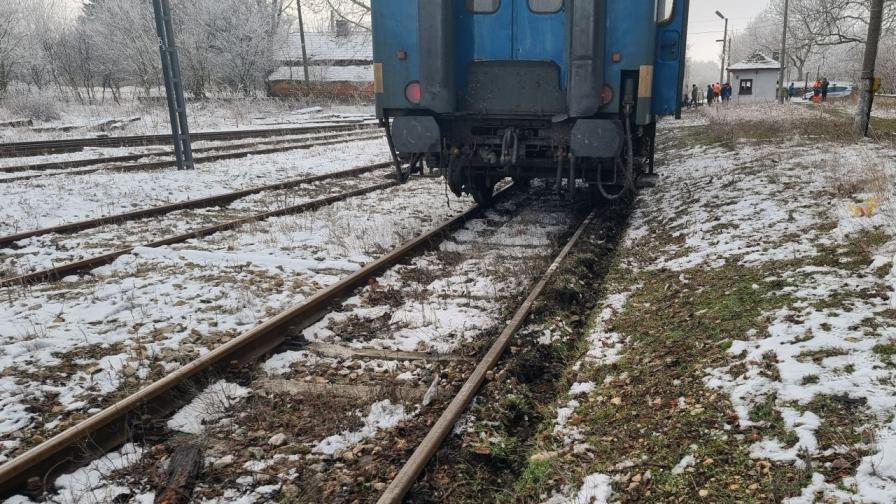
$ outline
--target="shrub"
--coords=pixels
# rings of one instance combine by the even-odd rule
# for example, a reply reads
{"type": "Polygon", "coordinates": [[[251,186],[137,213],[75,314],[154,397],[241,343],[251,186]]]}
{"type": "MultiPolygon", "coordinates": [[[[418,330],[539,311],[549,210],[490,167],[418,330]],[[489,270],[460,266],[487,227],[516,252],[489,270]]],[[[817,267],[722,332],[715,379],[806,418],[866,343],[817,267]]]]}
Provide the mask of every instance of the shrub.
{"type": "Polygon", "coordinates": [[[54,100],[50,100],[28,93],[10,93],[2,102],[5,107],[16,116],[44,122],[49,121],[60,119],[60,112],[54,100]]]}

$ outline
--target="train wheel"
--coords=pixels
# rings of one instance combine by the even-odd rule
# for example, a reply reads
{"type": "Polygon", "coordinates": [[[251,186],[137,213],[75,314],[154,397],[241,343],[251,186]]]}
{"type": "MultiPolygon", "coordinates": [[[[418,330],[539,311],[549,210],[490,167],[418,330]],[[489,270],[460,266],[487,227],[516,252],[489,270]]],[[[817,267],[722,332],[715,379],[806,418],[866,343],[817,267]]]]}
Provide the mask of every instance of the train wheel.
{"type": "Polygon", "coordinates": [[[512,177],[514,187],[521,189],[525,189],[530,187],[532,182],[532,178],[522,177],[512,177]]]}
{"type": "Polygon", "coordinates": [[[476,176],[471,181],[469,191],[473,197],[475,202],[482,207],[487,208],[492,206],[494,194],[494,188],[495,184],[491,183],[485,176],[476,176]]]}

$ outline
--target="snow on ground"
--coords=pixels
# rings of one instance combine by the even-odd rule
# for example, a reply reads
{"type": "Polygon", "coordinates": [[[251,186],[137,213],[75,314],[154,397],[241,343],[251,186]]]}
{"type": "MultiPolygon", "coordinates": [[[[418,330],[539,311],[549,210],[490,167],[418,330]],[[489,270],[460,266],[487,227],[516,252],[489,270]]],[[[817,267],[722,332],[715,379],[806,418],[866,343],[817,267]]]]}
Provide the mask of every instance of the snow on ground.
{"type": "MultiPolygon", "coordinates": [[[[512,200],[487,213],[488,221],[479,219],[470,223],[439,247],[442,253],[462,253],[466,258],[451,269],[449,274],[441,272],[427,284],[420,286],[420,291],[429,294],[422,300],[410,295],[400,306],[389,308],[388,329],[365,340],[358,340],[350,334],[340,334],[329,327],[352,317],[368,320],[379,319],[383,314],[367,307],[332,314],[304,331],[305,337],[310,341],[325,343],[340,343],[361,348],[448,353],[501,321],[495,318],[501,305],[496,301],[522,289],[538,271],[528,271],[526,275],[508,275],[501,265],[545,257],[553,247],[550,235],[555,237],[570,226],[573,218],[567,211],[551,207],[546,211],[541,205],[508,213],[520,204],[512,200]]],[[[407,282],[401,275],[402,267],[385,274],[378,282],[378,289],[407,289],[407,282]]],[[[444,262],[437,254],[427,254],[413,260],[410,267],[438,271],[444,262]]]]}
{"type": "MultiPolygon", "coordinates": [[[[465,355],[464,347],[502,323],[505,307],[522,293],[556,247],[557,235],[567,232],[578,220],[565,203],[539,193],[534,198],[547,198],[547,203],[533,202],[528,194],[516,194],[479,219],[470,221],[443,241],[439,248],[389,270],[303,333],[310,350],[288,351],[274,356],[261,366],[271,379],[304,384],[340,384],[346,387],[379,387],[394,394],[397,380],[403,387],[415,385],[426,388],[426,393],[413,401],[365,396],[370,407],[330,405],[327,398],[303,397],[301,404],[314,404],[327,414],[327,422],[308,420],[320,434],[309,438],[308,431],[286,432],[294,446],[308,445],[310,453],[295,456],[267,455],[249,463],[224,487],[208,488],[202,484],[198,490],[211,503],[241,498],[246,502],[264,502],[251,475],[260,467],[277,467],[278,483],[285,485],[304,485],[298,475],[314,472],[322,482],[341,481],[352,473],[352,460],[366,456],[372,446],[388,446],[391,438],[377,435],[416,415],[438,390],[443,391],[450,381],[439,376],[439,364],[347,356],[342,358],[322,357],[314,352],[315,345],[326,345],[349,350],[410,351],[465,355]],[[351,428],[340,428],[340,412],[354,420],[351,428]]],[[[238,415],[229,428],[241,433],[256,427],[238,415]]],[[[289,417],[318,417],[323,414],[300,408],[289,413],[289,417]]],[[[314,482],[308,482],[308,493],[318,491],[314,482]]],[[[227,453],[226,443],[211,450],[227,453]]],[[[280,428],[281,422],[273,418],[270,425],[280,428]]],[[[265,388],[263,380],[252,386],[265,388]]]]}
{"type": "MultiPolygon", "coordinates": [[[[86,466],[71,473],[58,477],[55,482],[55,493],[47,499],[39,502],[54,504],[90,504],[116,502],[124,500],[141,504],[153,502],[151,495],[135,495],[130,488],[110,482],[114,472],[125,470],[137,464],[143,455],[143,449],[133,444],[127,444],[118,450],[92,462],[86,466]]],[[[22,496],[15,496],[6,500],[3,504],[34,504],[34,501],[22,496]]]]}
{"type": "MultiPolygon", "coordinates": [[[[896,241],[893,148],[868,142],[820,145],[795,138],[772,144],[745,142],[728,149],[683,139],[688,148],[660,148],[665,157],[659,186],[642,193],[631,220],[623,249],[633,252],[622,257],[622,269],[674,272],[685,286],[691,276],[731,265],[756,269],[772,264],[786,272],[764,280],[784,286],[766,295],[780,300],[777,308],[761,315],[765,329],[730,335],[729,365],[705,369],[705,385],[729,396],[741,429],[764,429],[768,424],[754,420],[754,410],[771,403],[788,437],[764,436],[748,444],[751,458],[813,468],[812,483],[787,503],[834,502],[896,503],[896,422],[892,413],[896,403],[896,241]],[[820,448],[819,432],[840,419],[825,409],[825,401],[852,405],[862,442],[843,440],[843,446],[820,448]],[[848,250],[870,250],[872,260],[857,265],[848,250]],[[845,468],[848,476],[826,480],[824,474],[845,468]],[[855,452],[862,455],[850,467],[855,452]]],[[[609,400],[600,384],[584,386],[581,378],[559,402],[553,431],[559,445],[574,454],[587,453],[579,406],[609,400]]],[[[607,328],[627,306],[630,293],[616,294],[611,293],[596,311],[587,354],[573,369],[611,364],[627,344],[607,328]]],[[[780,110],[754,106],[722,108],[702,113],[713,128],[720,122],[786,121],[813,119],[815,111],[787,106],[785,117],[780,110]]],[[[663,143],[674,144],[677,135],[690,136],[701,120],[692,116],[687,124],[664,121],[663,143]]],[[[670,472],[681,475],[697,461],[687,454],[670,472]]],[[[549,502],[574,502],[576,491],[568,487],[561,498],[555,495],[549,502]]],[[[622,380],[608,367],[608,380],[622,380]]],[[[681,398],[679,408],[690,406],[681,398]]],[[[619,461],[604,460],[610,466],[619,461]]]]}
{"type": "MultiPolygon", "coordinates": [[[[227,100],[190,101],[187,105],[190,130],[194,132],[298,126],[310,124],[329,124],[370,120],[375,113],[371,105],[331,105],[324,107],[313,107],[303,106],[291,101],[275,99],[227,100]]],[[[150,104],[142,103],[134,98],[118,106],[109,101],[107,105],[82,106],[75,103],[61,104],[61,119],[44,123],[36,123],[33,128],[0,128],[0,143],[79,138],[100,135],[128,135],[171,134],[168,112],[163,100],[150,104]],[[124,120],[138,117],[137,121],[127,122],[121,127],[108,131],[95,127],[112,119],[124,120]]]]}
{"type": "Polygon", "coordinates": [[[438,222],[469,207],[469,200],[447,199],[441,182],[433,179],[414,179],[410,184],[344,201],[311,213],[276,218],[198,240],[159,249],[142,248],[92,272],[93,276],[23,289],[4,289],[0,314],[0,367],[12,386],[0,389],[5,411],[20,411],[16,421],[31,424],[3,436],[6,456],[24,441],[28,445],[37,432],[50,433],[69,424],[72,412],[83,411],[108,393],[134,390],[140,383],[165,373],[254,326],[268,316],[294,304],[438,222]],[[45,407],[49,424],[44,424],[33,408],[26,410],[16,406],[37,401],[45,407]]]}
{"type": "MultiPolygon", "coordinates": [[[[113,148],[89,147],[77,152],[37,156],[0,158],[0,168],[16,168],[16,171],[0,171],[0,185],[31,177],[45,177],[62,174],[75,175],[110,167],[123,168],[149,162],[171,162],[173,158],[173,150],[167,145],[157,146],[113,148]],[[58,166],[51,169],[23,170],[19,168],[34,164],[62,163],[80,160],[98,160],[125,155],[141,154],[145,156],[136,161],[113,161],[81,167],[69,168],[58,166]]],[[[191,143],[195,160],[218,154],[230,153],[263,148],[275,148],[293,144],[306,144],[318,141],[322,142],[356,138],[359,134],[375,135],[379,132],[375,129],[359,132],[333,133],[329,132],[269,137],[250,138],[232,141],[204,141],[191,143]]]]}
{"type": "Polygon", "coordinates": [[[608,475],[596,473],[585,477],[581,487],[573,497],[568,498],[558,494],[545,501],[544,504],[607,504],[613,495],[612,486],[612,478],[608,475]]]}
{"type": "Polygon", "coordinates": [[[347,431],[327,437],[318,443],[311,451],[329,456],[353,447],[365,439],[372,437],[377,432],[395,427],[402,421],[409,417],[402,404],[393,404],[390,400],[377,401],[371,406],[370,411],[364,420],[361,429],[357,431],[347,431]]]}
{"type": "Polygon", "coordinates": [[[173,430],[193,434],[199,434],[203,432],[205,424],[219,420],[225,416],[228,410],[236,400],[247,396],[251,392],[247,388],[221,380],[207,387],[188,404],[175,413],[167,422],[168,427],[173,430]]]}
{"type": "Polygon", "coordinates": [[[29,230],[121,213],[138,209],[230,192],[308,176],[327,173],[390,160],[385,140],[378,139],[347,143],[343,145],[316,147],[306,150],[252,156],[245,158],[198,165],[192,171],[165,170],[123,173],[110,173],[100,172],[82,175],[57,175],[0,185],[4,204],[0,206],[0,234],[7,235],[29,230]]]}
{"type": "Polygon", "coordinates": [[[112,252],[215,225],[251,216],[255,214],[289,207],[355,189],[377,185],[386,181],[384,176],[392,173],[390,168],[357,176],[324,181],[287,189],[266,192],[248,196],[223,207],[182,210],[159,216],[107,225],[70,234],[49,234],[18,241],[14,246],[4,249],[0,248],[0,276],[4,277],[33,272],[98,255],[112,252]]]}

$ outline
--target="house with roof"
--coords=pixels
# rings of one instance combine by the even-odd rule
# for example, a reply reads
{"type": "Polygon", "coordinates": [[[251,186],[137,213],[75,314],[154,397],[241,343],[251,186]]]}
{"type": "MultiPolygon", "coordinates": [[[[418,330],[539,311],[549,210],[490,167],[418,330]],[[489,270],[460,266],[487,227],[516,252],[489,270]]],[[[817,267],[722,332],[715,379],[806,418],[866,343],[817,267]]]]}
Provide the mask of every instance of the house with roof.
{"type": "Polygon", "coordinates": [[[731,84],[733,89],[732,101],[744,103],[775,100],[777,96],[778,82],[780,71],[780,63],[757,51],[744,60],[728,67],[728,71],[731,76],[731,84]]]}
{"type": "Polygon", "coordinates": [[[347,24],[337,22],[333,31],[305,32],[305,54],[303,58],[302,39],[299,33],[290,34],[285,46],[278,51],[276,58],[279,65],[268,78],[271,95],[280,97],[309,95],[310,94],[340,96],[373,96],[373,58],[372,37],[369,31],[352,30],[347,24]],[[306,82],[305,69],[307,61],[308,79],[306,82]]]}

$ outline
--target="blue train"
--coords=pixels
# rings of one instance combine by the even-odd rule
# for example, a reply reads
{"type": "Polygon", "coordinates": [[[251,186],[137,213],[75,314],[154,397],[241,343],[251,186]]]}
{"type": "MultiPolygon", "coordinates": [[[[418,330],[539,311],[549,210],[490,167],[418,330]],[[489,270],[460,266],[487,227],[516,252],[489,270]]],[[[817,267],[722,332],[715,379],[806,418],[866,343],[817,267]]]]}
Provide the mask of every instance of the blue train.
{"type": "Polygon", "coordinates": [[[533,178],[566,179],[571,190],[580,181],[611,200],[635,186],[638,176],[652,177],[657,116],[680,114],[689,0],[372,0],[372,17],[377,115],[385,130],[401,180],[425,166],[438,167],[454,194],[470,193],[479,204],[489,205],[497,182],[509,176],[522,184],[533,178]]]}

